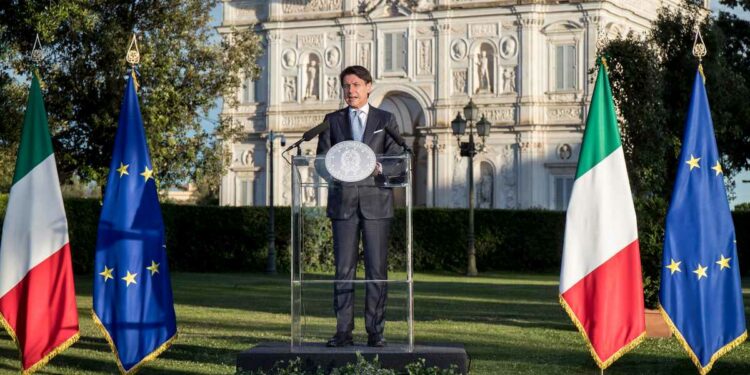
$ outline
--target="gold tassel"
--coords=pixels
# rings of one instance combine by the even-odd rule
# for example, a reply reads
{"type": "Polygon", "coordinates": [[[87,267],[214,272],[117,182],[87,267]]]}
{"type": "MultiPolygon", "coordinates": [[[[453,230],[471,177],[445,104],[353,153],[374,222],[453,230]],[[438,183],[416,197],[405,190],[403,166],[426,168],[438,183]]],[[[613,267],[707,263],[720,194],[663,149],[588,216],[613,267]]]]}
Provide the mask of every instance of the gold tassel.
{"type": "Polygon", "coordinates": [[[606,361],[602,361],[591,343],[583,326],[577,318],[572,310],[560,294],[559,301],[561,305],[579,331],[583,338],[594,360],[602,371],[611,365],[622,356],[636,347],[645,339],[646,335],[645,330],[636,338],[616,352],[606,361]]]}
{"type": "MultiPolygon", "coordinates": [[[[78,332],[69,338],[27,369],[21,371],[21,375],[29,375],[39,370],[50,361],[54,357],[70,347],[72,345],[80,339],[80,332],[78,332]]],[[[23,364],[23,359],[20,344],[14,331],[1,313],[0,314],[0,323],[10,336],[16,345],[19,353],[19,361],[23,364]]]]}
{"type": "Polygon", "coordinates": [[[675,325],[667,313],[659,303],[658,309],[680,344],[689,356],[698,369],[698,372],[702,375],[708,374],[715,362],[722,356],[745,341],[747,337],[747,331],[745,331],[735,339],[714,353],[709,362],[704,368],[699,359],[675,325]]]}
{"type": "Polygon", "coordinates": [[[139,362],[129,370],[125,370],[120,360],[118,351],[111,337],[106,329],[99,319],[95,312],[92,310],[92,318],[95,324],[103,334],[111,349],[115,357],[119,369],[122,375],[129,375],[134,374],[146,363],[155,359],[170,347],[178,337],[177,333],[162,344],[139,362]]]}

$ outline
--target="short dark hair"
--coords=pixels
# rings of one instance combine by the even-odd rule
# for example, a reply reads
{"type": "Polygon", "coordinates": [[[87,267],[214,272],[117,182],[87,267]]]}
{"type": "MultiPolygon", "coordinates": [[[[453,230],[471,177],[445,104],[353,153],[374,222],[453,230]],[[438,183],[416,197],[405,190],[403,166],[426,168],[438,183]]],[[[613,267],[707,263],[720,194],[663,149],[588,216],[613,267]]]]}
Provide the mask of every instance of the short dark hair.
{"type": "Polygon", "coordinates": [[[368,69],[362,66],[356,65],[346,67],[339,75],[340,82],[343,86],[343,81],[345,76],[350,75],[355,75],[367,83],[372,83],[372,78],[371,74],[368,69]]]}

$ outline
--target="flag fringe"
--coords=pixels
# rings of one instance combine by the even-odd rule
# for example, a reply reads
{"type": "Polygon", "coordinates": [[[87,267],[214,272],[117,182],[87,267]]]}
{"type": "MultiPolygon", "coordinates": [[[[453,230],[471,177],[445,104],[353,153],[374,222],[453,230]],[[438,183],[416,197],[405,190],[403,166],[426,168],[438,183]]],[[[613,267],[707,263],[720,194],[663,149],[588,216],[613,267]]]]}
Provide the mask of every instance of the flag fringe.
{"type": "MultiPolygon", "coordinates": [[[[21,369],[21,375],[28,375],[32,374],[40,369],[56,356],[68,348],[80,339],[80,331],[79,331],[48,353],[42,358],[27,369],[21,369]]],[[[19,356],[20,363],[23,368],[23,352],[22,354],[20,343],[13,329],[4,317],[2,313],[0,313],[0,323],[12,338],[18,350],[19,356]]]]}
{"type": "Polygon", "coordinates": [[[561,305],[579,331],[585,342],[594,360],[601,370],[604,370],[610,366],[621,357],[636,347],[645,339],[646,335],[645,330],[637,337],[621,348],[605,361],[602,361],[598,354],[591,343],[587,333],[573,311],[560,293],[559,297],[559,301],[561,305]]]}
{"type": "Polygon", "coordinates": [[[136,373],[142,366],[156,358],[170,347],[177,338],[177,333],[176,333],[148,355],[146,356],[129,370],[125,370],[119,357],[119,353],[109,333],[96,314],[96,312],[92,310],[92,318],[95,324],[103,334],[111,349],[115,357],[119,369],[122,375],[131,375],[136,373]]]}
{"type": "Polygon", "coordinates": [[[743,343],[748,337],[747,331],[745,331],[739,336],[715,352],[712,356],[708,364],[704,367],[697,356],[689,345],[684,337],[674,324],[667,312],[663,308],[660,302],[657,307],[665,321],[668,325],[680,344],[687,353],[690,358],[697,368],[700,375],[704,375],[708,374],[717,360],[731,350],[743,343]]]}

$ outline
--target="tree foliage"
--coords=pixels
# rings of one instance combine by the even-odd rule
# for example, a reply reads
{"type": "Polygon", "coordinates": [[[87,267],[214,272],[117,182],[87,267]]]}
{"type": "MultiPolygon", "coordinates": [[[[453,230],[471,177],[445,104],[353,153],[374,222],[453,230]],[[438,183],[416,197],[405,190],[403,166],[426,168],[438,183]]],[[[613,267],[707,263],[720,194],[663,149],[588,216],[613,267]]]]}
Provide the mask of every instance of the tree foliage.
{"type": "MultiPolygon", "coordinates": [[[[61,178],[65,181],[75,174],[86,180],[101,182],[106,180],[128,65],[124,58],[133,33],[137,33],[141,57],[139,72],[141,109],[155,171],[162,187],[191,180],[214,181],[217,187],[228,158],[216,144],[217,138],[232,137],[234,127],[223,118],[212,133],[201,128],[201,120],[221,95],[231,105],[244,76],[258,76],[256,59],[262,52],[261,42],[253,29],[234,30],[225,40],[216,36],[211,26],[210,11],[217,6],[218,0],[60,0],[52,2],[44,0],[14,1],[0,3],[0,36],[8,59],[4,71],[11,70],[16,77],[28,77],[31,64],[28,52],[32,49],[35,33],[39,33],[47,57],[38,69],[45,84],[45,102],[53,135],[61,178]]],[[[8,129],[20,126],[18,114],[23,108],[16,97],[5,99],[7,92],[24,92],[26,83],[0,76],[0,116],[14,121],[5,121],[0,131],[0,154],[14,154],[17,131],[8,129]]],[[[7,174],[1,170],[0,184],[7,174]]]]}
{"type": "Polygon", "coordinates": [[[700,62],[692,54],[696,26],[700,28],[708,53],[702,61],[717,142],[722,156],[722,165],[731,188],[735,174],[747,167],[750,154],[750,107],[745,103],[750,94],[750,72],[746,41],[740,35],[750,35],[747,21],[721,14],[716,17],[703,17],[704,11],[688,1],[681,9],[662,9],[646,38],[635,35],[609,42],[603,51],[609,63],[613,93],[621,118],[622,140],[628,166],[628,171],[639,212],[639,234],[642,254],[647,305],[654,306],[659,282],[664,223],[668,201],[679,164],[678,159],[693,83],[700,62]]]}

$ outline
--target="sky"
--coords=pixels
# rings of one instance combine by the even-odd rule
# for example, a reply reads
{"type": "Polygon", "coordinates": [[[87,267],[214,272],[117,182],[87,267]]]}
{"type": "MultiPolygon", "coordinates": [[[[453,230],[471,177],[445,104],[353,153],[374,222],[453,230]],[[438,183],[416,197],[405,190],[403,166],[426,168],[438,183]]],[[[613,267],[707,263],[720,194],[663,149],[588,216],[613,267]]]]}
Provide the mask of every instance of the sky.
{"type": "MultiPolygon", "coordinates": [[[[736,177],[735,199],[729,202],[732,207],[739,203],[750,202],[750,172],[744,171],[736,177]],[[744,179],[749,182],[743,182],[744,179]]],[[[222,103],[221,99],[217,99],[213,108],[210,109],[207,117],[202,121],[204,129],[208,130],[213,129],[214,124],[218,122],[219,115],[222,103]]],[[[750,13],[743,11],[733,11],[720,4],[717,0],[711,0],[711,9],[715,11],[720,10],[729,11],[735,13],[741,18],[750,19],[750,13]]],[[[222,19],[223,2],[219,2],[216,8],[212,11],[213,25],[218,27],[221,23],[222,19]]]]}

